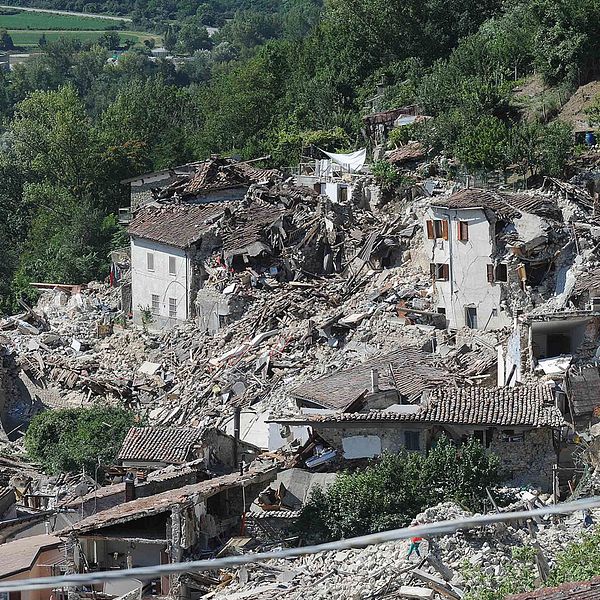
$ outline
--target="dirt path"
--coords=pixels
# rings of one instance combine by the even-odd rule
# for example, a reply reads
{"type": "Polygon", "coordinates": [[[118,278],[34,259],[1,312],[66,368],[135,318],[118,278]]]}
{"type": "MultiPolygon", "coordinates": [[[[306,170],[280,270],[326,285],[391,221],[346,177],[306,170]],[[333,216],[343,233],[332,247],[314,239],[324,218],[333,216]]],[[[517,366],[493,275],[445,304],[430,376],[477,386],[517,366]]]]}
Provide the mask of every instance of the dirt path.
{"type": "Polygon", "coordinates": [[[11,9],[15,9],[32,12],[50,13],[62,15],[96,18],[103,18],[109,20],[131,22],[132,18],[124,17],[111,16],[100,14],[96,14],[86,13],[47,9],[41,9],[29,7],[23,7],[12,5],[0,5],[0,8],[11,9]]]}

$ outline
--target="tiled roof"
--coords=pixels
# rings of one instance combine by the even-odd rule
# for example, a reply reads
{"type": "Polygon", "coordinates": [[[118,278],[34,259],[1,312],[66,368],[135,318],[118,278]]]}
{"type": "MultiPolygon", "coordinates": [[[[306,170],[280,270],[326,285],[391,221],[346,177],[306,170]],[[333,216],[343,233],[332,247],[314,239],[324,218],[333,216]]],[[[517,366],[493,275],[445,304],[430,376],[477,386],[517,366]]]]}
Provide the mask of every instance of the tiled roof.
{"type": "Polygon", "coordinates": [[[327,423],[372,421],[376,422],[393,421],[450,424],[543,427],[541,426],[559,427],[565,424],[563,417],[554,404],[552,392],[549,386],[539,385],[508,388],[484,388],[475,386],[459,388],[444,387],[429,391],[418,412],[373,411],[366,413],[341,413],[330,415],[315,415],[307,417],[305,421],[327,423]]]}
{"type": "Polygon", "coordinates": [[[420,142],[412,142],[391,151],[386,157],[387,161],[393,164],[399,165],[403,163],[423,158],[426,154],[425,149],[420,142]]]}
{"type": "Polygon", "coordinates": [[[473,188],[465,189],[446,197],[435,197],[431,202],[432,206],[454,209],[471,209],[480,208],[492,210],[500,216],[507,218],[514,218],[520,216],[519,212],[507,204],[502,195],[488,190],[473,188]]]}
{"type": "Polygon", "coordinates": [[[128,231],[131,236],[147,239],[184,249],[196,242],[210,229],[212,220],[224,211],[224,204],[167,204],[159,207],[147,207],[140,210],[129,225],[128,231]]]}
{"type": "Polygon", "coordinates": [[[569,582],[556,587],[544,588],[528,592],[506,596],[504,600],[600,600],[600,577],[596,576],[588,581],[578,582],[569,582]]]}
{"type": "Polygon", "coordinates": [[[108,509],[90,516],[57,534],[67,536],[72,531],[84,533],[145,517],[172,511],[173,507],[185,504],[195,497],[208,498],[228,489],[244,486],[274,479],[277,467],[265,467],[261,469],[251,470],[243,475],[236,472],[154,495],[133,500],[108,509]]]}
{"type": "Polygon", "coordinates": [[[168,428],[148,427],[132,427],[127,434],[117,457],[121,461],[136,461],[163,462],[173,464],[180,464],[186,462],[194,445],[200,443],[204,430],[200,428],[182,428],[172,427],[168,428]]]}
{"type": "Polygon", "coordinates": [[[266,205],[253,204],[250,208],[238,211],[226,225],[226,229],[221,235],[223,242],[223,248],[225,257],[240,253],[255,243],[260,242],[270,247],[270,240],[263,235],[264,229],[286,214],[285,210],[266,205]]]}
{"type": "Polygon", "coordinates": [[[371,388],[371,369],[378,369],[379,391],[397,389],[401,395],[412,398],[421,394],[423,390],[442,384],[448,384],[451,380],[450,374],[435,365],[433,355],[412,347],[407,347],[389,354],[377,357],[356,366],[313,381],[302,384],[292,389],[290,393],[295,398],[311,402],[327,408],[342,410],[348,407],[371,388]]]}
{"type": "Polygon", "coordinates": [[[178,192],[185,196],[197,196],[220,190],[248,186],[253,183],[266,182],[273,182],[281,177],[279,171],[270,169],[259,169],[247,163],[239,163],[230,159],[212,158],[198,164],[193,174],[185,175],[172,185],[167,187],[162,195],[170,196],[170,192],[178,192]]]}
{"type": "Polygon", "coordinates": [[[556,200],[539,194],[535,195],[523,194],[502,194],[502,196],[509,205],[520,211],[557,220],[562,220],[562,214],[556,200]]]}
{"type": "Polygon", "coordinates": [[[58,548],[61,543],[60,539],[52,535],[43,534],[24,538],[0,545],[0,579],[28,570],[33,566],[37,557],[42,551],[53,548],[58,548]]]}

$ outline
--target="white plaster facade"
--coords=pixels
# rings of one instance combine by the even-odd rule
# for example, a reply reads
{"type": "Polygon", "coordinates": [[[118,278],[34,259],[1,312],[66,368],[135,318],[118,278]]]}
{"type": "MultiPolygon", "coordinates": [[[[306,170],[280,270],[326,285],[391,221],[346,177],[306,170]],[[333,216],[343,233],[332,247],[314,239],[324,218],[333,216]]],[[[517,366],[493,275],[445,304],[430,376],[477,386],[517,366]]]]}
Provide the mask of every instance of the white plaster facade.
{"type": "Polygon", "coordinates": [[[502,283],[488,281],[488,265],[493,264],[494,242],[494,225],[488,221],[485,211],[479,208],[454,209],[431,206],[425,211],[423,232],[424,238],[424,251],[430,265],[447,265],[433,279],[433,297],[435,309],[446,314],[447,323],[450,328],[458,328],[469,326],[475,329],[488,330],[498,329],[511,324],[511,319],[501,308],[502,283]],[[443,232],[434,232],[434,239],[430,239],[428,231],[427,221],[446,221],[443,232]],[[467,239],[460,239],[459,223],[466,223],[465,229],[467,239]]]}
{"type": "Polygon", "coordinates": [[[152,321],[148,325],[150,329],[160,329],[171,326],[179,320],[188,319],[190,311],[190,297],[192,277],[190,256],[186,250],[167,245],[147,239],[131,237],[132,304],[134,321],[140,324],[144,309],[149,309],[152,314],[152,321]]]}

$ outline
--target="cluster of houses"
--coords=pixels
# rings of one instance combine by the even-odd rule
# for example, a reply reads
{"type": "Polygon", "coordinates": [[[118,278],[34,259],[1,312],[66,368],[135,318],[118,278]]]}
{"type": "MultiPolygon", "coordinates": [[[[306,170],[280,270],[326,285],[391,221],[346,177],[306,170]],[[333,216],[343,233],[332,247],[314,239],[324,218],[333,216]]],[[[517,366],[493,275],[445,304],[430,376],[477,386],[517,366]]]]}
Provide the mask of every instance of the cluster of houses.
{"type": "MultiPolygon", "coordinates": [[[[349,258],[384,266],[408,265],[428,277],[429,289],[426,307],[408,292],[396,306],[398,317],[411,324],[414,315],[426,316],[427,345],[402,347],[326,376],[289,387],[295,410],[271,415],[267,422],[279,428],[282,449],[265,448],[240,435],[240,410],[235,411],[233,436],[214,428],[168,427],[132,427],[121,449],[114,483],[88,492],[48,498],[33,509],[23,487],[0,503],[0,582],[41,575],[182,562],[246,547],[254,528],[271,537],[294,518],[315,482],[327,483],[340,468],[359,466],[385,452],[427,452],[442,435],[460,443],[473,436],[500,457],[509,485],[534,487],[558,500],[579,469],[573,460],[576,432],[584,432],[598,420],[600,296],[600,219],[596,225],[596,197],[582,189],[550,179],[535,192],[519,193],[454,187],[439,180],[422,180],[402,200],[402,218],[392,219],[395,235],[370,230],[355,247],[350,241],[359,237],[346,223],[353,208],[369,212],[384,206],[380,192],[364,167],[364,154],[329,155],[290,179],[255,163],[216,158],[130,179],[131,207],[121,213],[131,238],[130,253],[120,253],[113,264],[114,282],[123,288],[123,304],[138,325],[164,331],[183,321],[194,321],[204,331],[214,332],[245,314],[220,273],[247,279],[249,285],[301,281],[301,277],[346,276],[349,258]],[[294,454],[294,469],[282,471],[285,452],[294,454]]],[[[190,573],[79,590],[80,597],[130,598],[151,596],[198,597],[216,583],[190,573]]],[[[382,114],[365,123],[374,136],[385,135],[389,123],[414,123],[417,114],[382,114]]],[[[386,157],[399,168],[426,159],[421,146],[411,142],[386,157]]],[[[9,595],[12,600],[67,598],[66,589],[9,595]]]]}

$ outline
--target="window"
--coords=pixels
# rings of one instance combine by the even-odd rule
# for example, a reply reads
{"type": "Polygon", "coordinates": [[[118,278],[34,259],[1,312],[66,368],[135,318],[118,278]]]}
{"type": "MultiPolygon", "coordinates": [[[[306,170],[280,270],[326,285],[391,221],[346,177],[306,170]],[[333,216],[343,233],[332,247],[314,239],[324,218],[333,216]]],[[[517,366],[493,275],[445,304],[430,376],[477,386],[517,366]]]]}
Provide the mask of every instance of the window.
{"type": "Polygon", "coordinates": [[[502,282],[507,282],[508,278],[507,271],[507,264],[500,263],[496,265],[490,264],[487,265],[487,278],[489,283],[502,282]]]}
{"type": "Polygon", "coordinates": [[[160,300],[158,295],[152,294],[151,299],[152,304],[151,309],[152,307],[152,314],[156,314],[155,315],[159,314],[160,310],[160,300]]]}
{"type": "Polygon", "coordinates": [[[465,307],[465,321],[466,327],[473,329],[477,329],[477,309],[474,307],[465,307]]]}
{"type": "Polygon", "coordinates": [[[489,448],[491,444],[493,437],[493,429],[488,429],[486,430],[474,430],[473,437],[479,441],[483,447],[489,448]]]}
{"type": "Polygon", "coordinates": [[[496,281],[505,282],[507,282],[507,265],[502,263],[500,263],[496,265],[496,269],[495,276],[496,281]]]}
{"type": "Polygon", "coordinates": [[[448,240],[448,220],[427,220],[426,224],[427,226],[427,231],[428,239],[440,239],[448,240]]]}
{"type": "Polygon", "coordinates": [[[449,264],[434,263],[430,263],[430,273],[432,278],[437,281],[445,281],[449,280],[449,264]]]}
{"type": "Polygon", "coordinates": [[[341,186],[339,189],[339,196],[338,200],[343,203],[348,201],[348,187],[346,186],[341,186]]]}
{"type": "Polygon", "coordinates": [[[169,317],[174,318],[178,317],[177,316],[177,299],[175,298],[169,298],[169,317]]]}
{"type": "Polygon", "coordinates": [[[154,253],[150,252],[147,252],[147,270],[150,271],[154,271],[154,253]]]}
{"type": "Polygon", "coordinates": [[[410,451],[416,451],[420,450],[420,435],[418,431],[404,431],[405,444],[405,448],[410,451]]]}
{"type": "Polygon", "coordinates": [[[176,257],[170,256],[169,255],[168,266],[169,270],[169,274],[174,275],[176,275],[176,257]]]}
{"type": "Polygon", "coordinates": [[[468,222],[464,221],[457,221],[457,239],[460,241],[468,241],[469,237],[468,222]]]}
{"type": "Polygon", "coordinates": [[[446,315],[446,308],[444,307],[438,307],[437,309],[437,313],[439,314],[446,315]]]}

